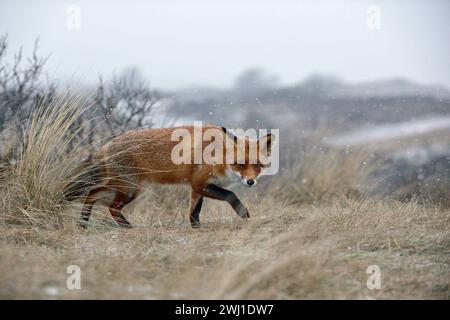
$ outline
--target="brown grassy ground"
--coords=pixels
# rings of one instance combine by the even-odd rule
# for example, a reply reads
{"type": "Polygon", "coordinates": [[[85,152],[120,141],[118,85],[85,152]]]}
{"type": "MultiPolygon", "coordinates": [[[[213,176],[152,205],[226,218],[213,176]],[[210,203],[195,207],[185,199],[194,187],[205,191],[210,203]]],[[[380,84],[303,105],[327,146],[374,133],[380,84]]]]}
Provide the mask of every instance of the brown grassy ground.
{"type": "Polygon", "coordinates": [[[188,208],[188,190],[182,187],[154,187],[125,211],[136,228],[129,230],[117,228],[100,205],[88,229],[82,230],[76,225],[80,204],[68,208],[60,205],[61,196],[69,180],[80,173],[69,171],[77,154],[67,156],[59,153],[68,138],[57,139],[73,121],[69,106],[61,105],[50,115],[38,116],[18,163],[0,172],[2,212],[0,222],[0,298],[77,299],[81,298],[196,299],[256,299],[265,298],[288,299],[407,299],[450,299],[450,210],[422,205],[414,201],[400,202],[371,199],[365,196],[362,179],[370,170],[362,155],[326,152],[319,155],[309,152],[301,170],[284,177],[271,177],[254,189],[236,190],[250,209],[251,218],[248,222],[238,218],[226,204],[206,199],[202,213],[202,228],[195,230],[191,229],[186,216],[188,208]],[[67,268],[72,264],[81,268],[81,290],[67,290],[67,268]],[[371,264],[381,268],[381,289],[368,290],[366,282],[369,275],[366,271],[371,264]]]}
{"type": "MultiPolygon", "coordinates": [[[[205,203],[202,229],[192,231],[184,215],[188,205],[181,202],[179,208],[166,210],[157,202],[142,201],[134,207],[130,218],[136,227],[130,231],[116,228],[105,214],[96,214],[94,227],[84,231],[68,223],[59,230],[34,230],[27,227],[9,227],[0,229],[0,298],[137,298],[142,299],[169,298],[215,298],[338,299],[409,298],[430,299],[450,297],[450,219],[449,213],[411,203],[390,203],[366,201],[360,202],[349,200],[323,206],[307,205],[302,206],[279,203],[273,195],[261,197],[254,195],[245,198],[253,215],[249,222],[240,220],[227,206],[211,201],[205,203]],[[66,285],[66,267],[74,264],[81,267],[81,290],[67,290],[66,285]],[[382,276],[381,290],[369,290],[366,285],[368,265],[379,265],[382,276]]],[[[172,195],[172,200],[182,199],[172,195]]],[[[158,196],[152,195],[153,200],[158,200],[158,196]]],[[[160,192],[167,194],[163,187],[160,192]]]]}

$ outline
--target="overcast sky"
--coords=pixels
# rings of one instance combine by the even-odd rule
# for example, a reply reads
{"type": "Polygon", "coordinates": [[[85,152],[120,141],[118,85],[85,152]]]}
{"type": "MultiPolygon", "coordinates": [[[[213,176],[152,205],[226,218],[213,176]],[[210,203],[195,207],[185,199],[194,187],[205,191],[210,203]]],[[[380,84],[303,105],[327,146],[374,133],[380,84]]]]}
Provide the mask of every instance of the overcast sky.
{"type": "Polygon", "coordinates": [[[181,1],[163,0],[129,1],[95,0],[16,0],[12,1],[0,0],[0,33],[8,33],[12,50],[23,45],[25,50],[30,50],[34,39],[39,36],[42,54],[51,54],[47,67],[51,76],[64,80],[76,79],[91,84],[97,79],[99,73],[109,76],[129,66],[137,66],[154,87],[171,89],[194,85],[229,86],[237,74],[250,67],[260,67],[278,76],[285,83],[297,82],[314,73],[335,75],[349,81],[355,81],[400,77],[426,84],[442,84],[450,88],[450,1],[443,0],[423,1],[404,0],[396,1],[325,1],[197,0],[181,1]],[[73,5],[80,9],[80,26],[73,10],[73,5]]]}

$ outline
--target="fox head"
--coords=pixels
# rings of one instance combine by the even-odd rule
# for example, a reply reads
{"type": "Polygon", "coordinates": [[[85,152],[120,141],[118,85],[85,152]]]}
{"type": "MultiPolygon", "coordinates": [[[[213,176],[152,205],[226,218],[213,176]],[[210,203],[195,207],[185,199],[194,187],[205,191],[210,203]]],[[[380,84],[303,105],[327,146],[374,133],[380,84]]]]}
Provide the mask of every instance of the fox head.
{"type": "Polygon", "coordinates": [[[233,161],[228,164],[229,169],[240,179],[242,183],[250,187],[256,185],[258,177],[264,172],[264,169],[270,165],[268,157],[270,157],[273,137],[273,135],[269,134],[257,140],[251,139],[248,137],[238,137],[223,127],[222,128],[223,132],[233,141],[234,147],[234,154],[233,161]]]}

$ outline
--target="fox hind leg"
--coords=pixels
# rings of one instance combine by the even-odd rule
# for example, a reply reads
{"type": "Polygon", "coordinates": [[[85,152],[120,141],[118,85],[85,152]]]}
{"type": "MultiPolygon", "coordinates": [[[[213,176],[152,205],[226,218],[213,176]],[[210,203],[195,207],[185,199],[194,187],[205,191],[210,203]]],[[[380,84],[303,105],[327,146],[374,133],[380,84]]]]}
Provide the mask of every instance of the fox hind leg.
{"type": "Polygon", "coordinates": [[[124,227],[132,228],[131,224],[125,217],[121,212],[124,207],[135,199],[136,199],[137,193],[136,191],[132,192],[116,191],[114,199],[109,207],[109,210],[112,216],[119,226],[124,227]]]}
{"type": "Polygon", "coordinates": [[[88,222],[94,205],[97,200],[96,195],[100,192],[104,190],[104,188],[97,188],[92,190],[91,190],[86,197],[84,205],[82,209],[81,214],[80,224],[82,227],[86,227],[87,223],[88,222]]]}
{"type": "Polygon", "coordinates": [[[198,228],[200,225],[200,213],[202,206],[203,200],[203,196],[202,196],[196,192],[197,191],[192,190],[191,197],[190,219],[190,221],[192,228],[198,228]]]}

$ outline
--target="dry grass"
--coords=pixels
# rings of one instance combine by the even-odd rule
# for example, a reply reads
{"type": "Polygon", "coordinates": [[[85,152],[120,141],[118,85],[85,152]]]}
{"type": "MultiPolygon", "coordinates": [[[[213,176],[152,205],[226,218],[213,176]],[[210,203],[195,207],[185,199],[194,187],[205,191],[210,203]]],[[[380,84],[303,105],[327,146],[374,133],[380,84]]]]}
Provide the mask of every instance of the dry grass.
{"type": "Polygon", "coordinates": [[[0,266],[0,297],[5,298],[136,298],[142,299],[209,298],[229,299],[244,298],[307,299],[311,298],[350,299],[393,298],[448,299],[450,295],[449,263],[450,223],[449,213],[411,203],[356,202],[341,206],[292,206],[275,203],[273,198],[259,198],[255,196],[246,198],[253,217],[247,222],[234,217],[234,213],[224,205],[207,200],[203,217],[203,227],[198,230],[192,230],[178,209],[187,209],[187,205],[163,213],[158,206],[143,201],[135,207],[130,217],[136,228],[129,230],[122,230],[108,224],[99,212],[96,216],[97,226],[84,231],[68,224],[63,229],[35,232],[23,227],[6,228],[1,231],[0,266]],[[66,267],[73,264],[80,266],[82,273],[82,290],[66,290],[66,267]],[[380,266],[382,274],[382,290],[368,290],[366,268],[374,264],[380,266]]]}
{"type": "Polygon", "coordinates": [[[124,230],[117,228],[101,206],[94,213],[91,227],[85,230],[79,228],[76,223],[80,207],[61,206],[61,195],[69,182],[81,174],[73,170],[74,163],[57,153],[70,137],[64,136],[67,122],[74,117],[64,117],[64,108],[56,109],[63,114],[54,121],[41,122],[49,115],[40,116],[34,122],[23,154],[16,166],[6,169],[2,183],[3,218],[0,227],[0,298],[32,298],[47,299],[110,298],[167,299],[204,298],[232,299],[237,298],[318,299],[372,299],[387,298],[450,299],[450,216],[448,211],[410,201],[406,203],[370,199],[364,194],[363,178],[368,172],[364,153],[347,156],[329,151],[318,154],[310,153],[298,174],[287,178],[271,177],[267,184],[258,184],[255,191],[237,192],[250,209],[251,219],[247,221],[239,219],[226,204],[206,199],[202,213],[202,228],[192,230],[187,222],[188,190],[183,187],[154,187],[125,211],[136,228],[124,230]],[[379,265],[382,275],[381,290],[368,290],[366,268],[371,265],[379,265]],[[81,269],[81,290],[68,290],[66,286],[68,265],[78,265],[81,269]]]}
{"type": "MultiPolygon", "coordinates": [[[[27,224],[42,228],[51,228],[60,227],[63,222],[62,205],[64,201],[64,194],[68,189],[72,182],[85,173],[77,168],[84,149],[77,148],[67,151],[70,144],[77,135],[77,130],[70,130],[75,124],[77,119],[86,108],[86,103],[77,97],[69,97],[56,100],[48,101],[44,98],[37,108],[29,121],[25,134],[25,139],[18,147],[18,158],[15,164],[1,169],[1,199],[3,211],[0,217],[2,223],[27,224]]],[[[83,170],[89,171],[89,167],[83,170]]]]}
{"type": "Polygon", "coordinates": [[[282,182],[278,181],[278,184],[281,188],[276,192],[285,200],[292,204],[317,204],[332,203],[338,201],[349,199],[361,199],[365,197],[369,186],[366,185],[369,176],[377,167],[376,161],[372,158],[372,154],[366,150],[361,148],[357,149],[348,149],[342,150],[323,147],[313,144],[312,148],[308,146],[304,152],[305,155],[303,159],[293,166],[290,173],[281,178],[282,182]],[[290,188],[284,188],[287,184],[290,188]]]}

